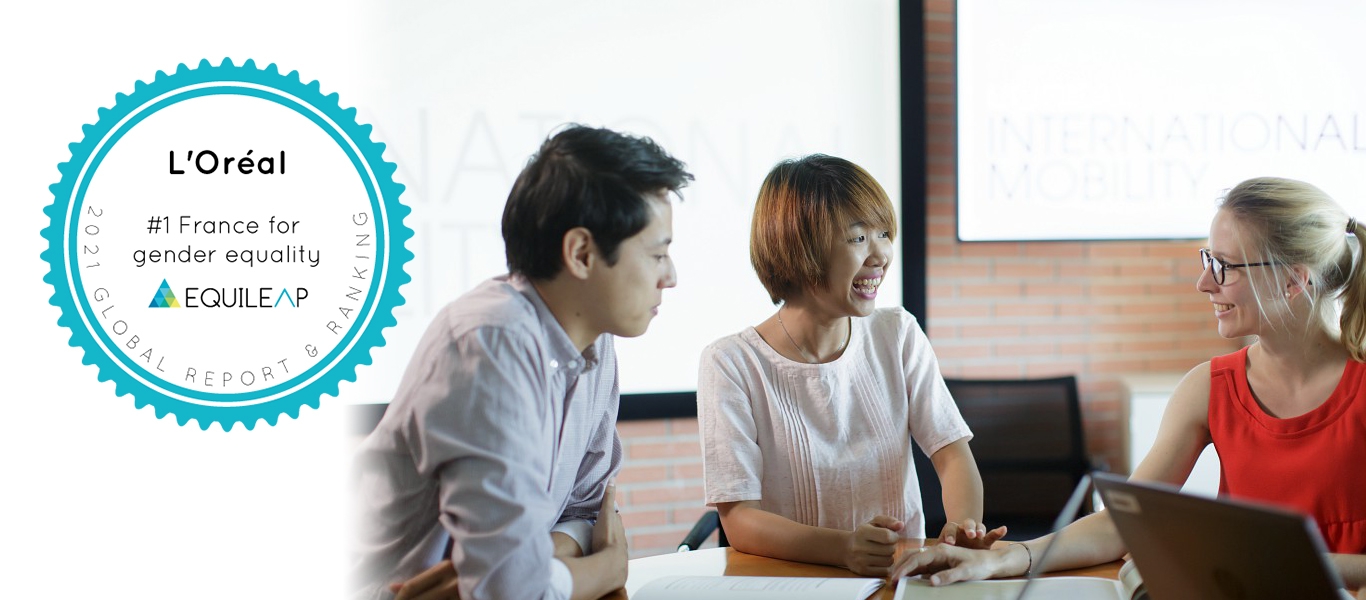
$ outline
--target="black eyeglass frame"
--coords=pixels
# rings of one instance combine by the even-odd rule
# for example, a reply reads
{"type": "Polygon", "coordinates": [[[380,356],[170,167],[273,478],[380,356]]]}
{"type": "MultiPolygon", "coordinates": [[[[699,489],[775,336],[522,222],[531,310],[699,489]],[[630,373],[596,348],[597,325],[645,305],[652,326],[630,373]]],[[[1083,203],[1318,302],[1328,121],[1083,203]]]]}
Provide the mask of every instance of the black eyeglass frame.
{"type": "Polygon", "coordinates": [[[1262,266],[1270,266],[1274,264],[1270,262],[1264,262],[1237,264],[1228,263],[1219,258],[1212,255],[1209,248],[1199,248],[1202,262],[1202,268],[1211,270],[1211,274],[1216,284],[1223,285],[1226,280],[1227,270],[1236,268],[1262,266]],[[1213,268],[1215,264],[1219,267],[1213,268]]]}

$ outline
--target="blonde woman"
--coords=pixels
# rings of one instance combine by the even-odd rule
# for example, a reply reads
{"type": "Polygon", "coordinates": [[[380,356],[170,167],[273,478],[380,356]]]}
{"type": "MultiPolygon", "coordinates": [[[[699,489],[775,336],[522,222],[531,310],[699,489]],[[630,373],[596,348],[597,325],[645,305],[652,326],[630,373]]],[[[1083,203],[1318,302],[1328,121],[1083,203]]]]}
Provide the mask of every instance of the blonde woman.
{"type": "MultiPolygon", "coordinates": [[[[1256,336],[1255,344],[1200,365],[1185,375],[1170,401],[1153,448],[1131,475],[1134,480],[1183,484],[1204,447],[1213,443],[1221,458],[1221,494],[1279,504],[1314,517],[1345,583],[1354,588],[1366,582],[1366,478],[1360,477],[1366,458],[1366,270],[1361,263],[1366,231],[1322,191],[1304,182],[1269,177],[1244,181],[1228,192],[1211,225],[1208,248],[1199,250],[1204,269],[1195,287],[1208,296],[1219,333],[1226,338],[1256,336]]],[[[979,552],[946,547],[907,556],[893,575],[924,573],[933,584],[1026,574],[1053,535],[999,549],[979,552]]],[[[1050,568],[1061,570],[1117,560],[1127,551],[1104,510],[1068,526],[1050,556],[1050,568]]]]}

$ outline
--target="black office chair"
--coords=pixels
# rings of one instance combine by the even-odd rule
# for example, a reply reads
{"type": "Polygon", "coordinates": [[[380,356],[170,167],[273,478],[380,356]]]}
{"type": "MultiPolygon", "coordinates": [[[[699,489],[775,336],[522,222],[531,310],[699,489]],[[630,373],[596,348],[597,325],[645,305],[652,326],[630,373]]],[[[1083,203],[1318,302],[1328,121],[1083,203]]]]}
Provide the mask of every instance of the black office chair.
{"type": "MultiPolygon", "coordinates": [[[[984,484],[984,520],[987,527],[1008,526],[1007,539],[1024,540],[1049,533],[1052,524],[1083,474],[1096,467],[1086,454],[1076,378],[1069,376],[1045,379],[1021,380],[977,380],[945,379],[963,417],[975,435],[970,444],[984,484]]],[[[922,496],[927,536],[936,537],[946,521],[941,499],[942,489],[932,463],[917,447],[913,451],[922,496]]],[[[1083,514],[1091,512],[1089,502],[1083,514]]]]}
{"type": "Polygon", "coordinates": [[[718,547],[728,547],[729,545],[717,511],[712,509],[702,515],[678,547],[678,552],[697,550],[711,535],[714,530],[718,537],[718,547]]]}

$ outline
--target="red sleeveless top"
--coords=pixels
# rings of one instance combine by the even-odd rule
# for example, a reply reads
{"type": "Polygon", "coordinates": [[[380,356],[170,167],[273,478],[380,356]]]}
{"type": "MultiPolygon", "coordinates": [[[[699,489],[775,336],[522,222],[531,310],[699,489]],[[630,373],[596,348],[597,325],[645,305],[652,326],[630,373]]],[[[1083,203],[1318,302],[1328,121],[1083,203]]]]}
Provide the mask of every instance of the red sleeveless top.
{"type": "Polygon", "coordinates": [[[1249,388],[1246,371],[1247,347],[1237,352],[1211,360],[1211,390],[1208,414],[1210,433],[1221,464],[1220,494],[1277,504],[1313,516],[1331,553],[1366,554],[1366,410],[1365,363],[1349,360],[1337,387],[1322,405],[1303,415],[1286,419],[1271,417],[1257,403],[1249,388]]]}

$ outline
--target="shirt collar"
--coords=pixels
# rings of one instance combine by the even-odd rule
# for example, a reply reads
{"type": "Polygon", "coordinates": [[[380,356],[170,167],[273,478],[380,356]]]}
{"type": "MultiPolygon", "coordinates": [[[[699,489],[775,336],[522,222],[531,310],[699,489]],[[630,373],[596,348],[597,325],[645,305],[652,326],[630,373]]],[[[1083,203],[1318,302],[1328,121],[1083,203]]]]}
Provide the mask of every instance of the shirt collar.
{"type": "Polygon", "coordinates": [[[597,339],[582,354],[578,351],[558,320],[546,304],[538,291],[528,279],[519,274],[509,274],[507,278],[508,283],[528,300],[535,309],[538,321],[547,341],[547,365],[551,371],[568,370],[575,373],[585,373],[597,367],[599,363],[598,346],[603,343],[604,334],[597,339]]]}

